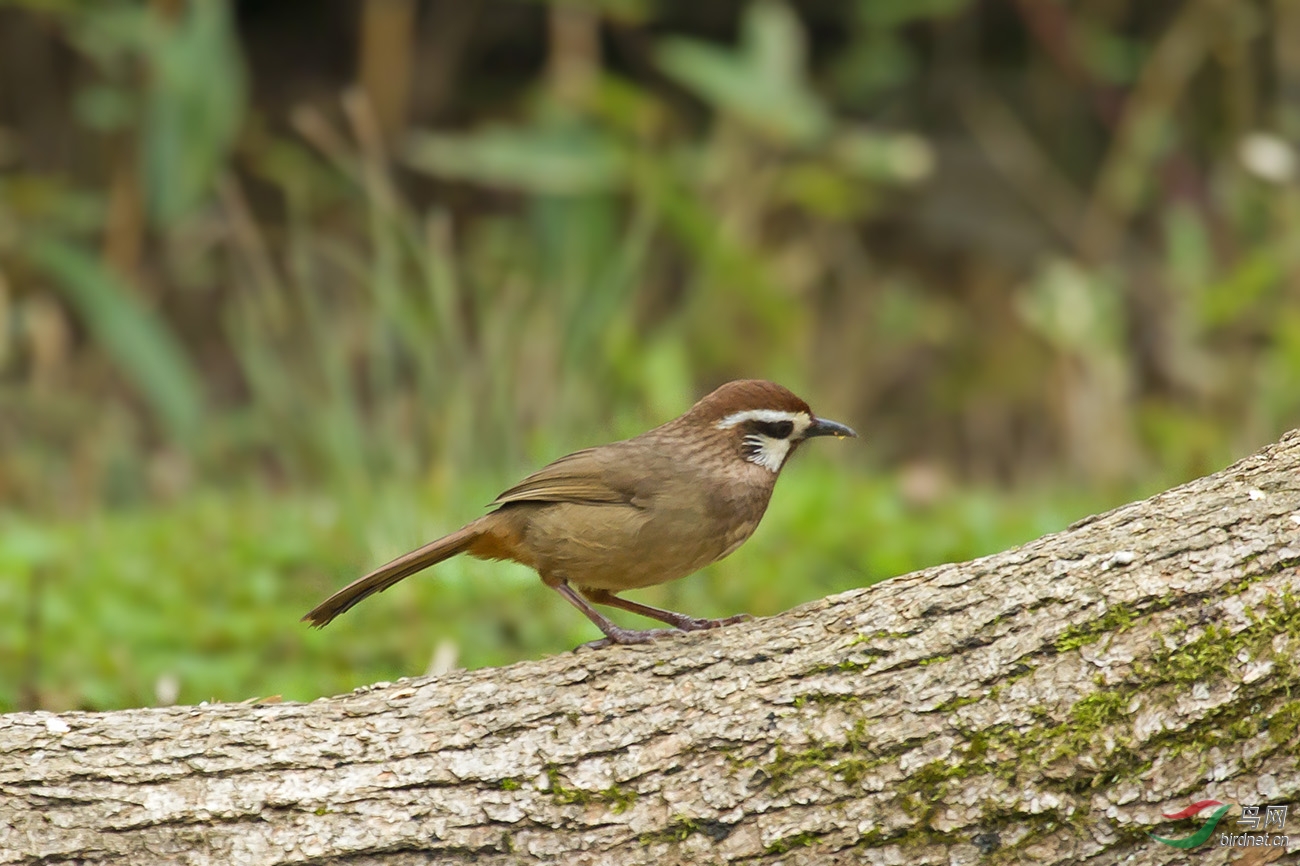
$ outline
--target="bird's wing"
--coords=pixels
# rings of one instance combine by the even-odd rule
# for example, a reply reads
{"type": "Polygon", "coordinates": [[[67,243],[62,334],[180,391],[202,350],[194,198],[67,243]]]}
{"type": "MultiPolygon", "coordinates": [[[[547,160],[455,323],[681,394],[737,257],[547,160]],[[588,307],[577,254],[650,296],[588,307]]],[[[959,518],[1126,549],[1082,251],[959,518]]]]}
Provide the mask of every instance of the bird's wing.
{"type": "Polygon", "coordinates": [[[520,483],[501,493],[490,505],[495,507],[517,502],[568,502],[586,504],[609,504],[636,505],[638,489],[642,480],[634,475],[615,446],[602,446],[576,452],[561,458],[523,479],[520,483]]]}

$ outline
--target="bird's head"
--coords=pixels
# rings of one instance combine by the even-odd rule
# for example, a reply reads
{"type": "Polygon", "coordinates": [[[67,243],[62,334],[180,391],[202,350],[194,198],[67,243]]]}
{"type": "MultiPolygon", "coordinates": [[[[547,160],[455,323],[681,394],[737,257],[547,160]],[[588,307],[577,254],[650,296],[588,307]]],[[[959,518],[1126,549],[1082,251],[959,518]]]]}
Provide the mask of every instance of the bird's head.
{"type": "Polygon", "coordinates": [[[798,444],[813,437],[832,436],[836,438],[855,437],[856,433],[848,426],[816,416],[805,401],[781,385],[766,380],[736,380],[723,385],[702,399],[683,416],[684,420],[715,432],[732,444],[742,459],[777,474],[798,444]]]}

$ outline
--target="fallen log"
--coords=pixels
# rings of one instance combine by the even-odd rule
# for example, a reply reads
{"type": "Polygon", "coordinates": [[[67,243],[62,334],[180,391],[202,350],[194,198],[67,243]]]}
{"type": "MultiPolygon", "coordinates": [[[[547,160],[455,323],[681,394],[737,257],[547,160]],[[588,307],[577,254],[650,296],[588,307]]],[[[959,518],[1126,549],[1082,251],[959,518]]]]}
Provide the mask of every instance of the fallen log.
{"type": "MultiPolygon", "coordinates": [[[[779,616],[642,646],[586,650],[506,667],[384,683],[307,704],[189,706],[101,713],[18,713],[0,717],[0,864],[164,864],[689,863],[882,864],[1182,862],[1188,855],[1149,836],[1187,837],[1199,822],[1162,818],[1204,798],[1241,806],[1289,803],[1300,789],[1300,430],[1220,472],[997,555],[929,569],[804,605],[779,616]]],[[[1197,862],[1229,863],[1242,852],[1209,841],[1197,862]]]]}

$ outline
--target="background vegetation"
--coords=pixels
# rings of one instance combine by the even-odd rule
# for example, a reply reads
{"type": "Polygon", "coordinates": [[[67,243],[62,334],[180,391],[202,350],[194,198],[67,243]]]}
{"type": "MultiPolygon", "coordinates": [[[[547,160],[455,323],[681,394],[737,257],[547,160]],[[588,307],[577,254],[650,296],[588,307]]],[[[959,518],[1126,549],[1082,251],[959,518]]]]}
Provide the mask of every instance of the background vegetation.
{"type": "Polygon", "coordinates": [[[319,597],[377,563],[461,524],[522,473],[569,450],[634,433],[679,413],[708,388],[737,375],[778,378],[866,437],[805,452],[785,476],[758,536],[730,560],[642,597],[699,614],[765,613],[936,562],[988,553],[1222,465],[1300,421],[1300,205],[1294,145],[1300,138],[1300,3],[1290,0],[979,2],[972,0],[710,0],[336,0],[308,3],[196,0],[5,0],[0,11],[0,711],[313,696],[430,669],[500,663],[567,649],[595,632],[524,569],[457,560],[367,603],[322,633],[296,623],[319,597]]]}

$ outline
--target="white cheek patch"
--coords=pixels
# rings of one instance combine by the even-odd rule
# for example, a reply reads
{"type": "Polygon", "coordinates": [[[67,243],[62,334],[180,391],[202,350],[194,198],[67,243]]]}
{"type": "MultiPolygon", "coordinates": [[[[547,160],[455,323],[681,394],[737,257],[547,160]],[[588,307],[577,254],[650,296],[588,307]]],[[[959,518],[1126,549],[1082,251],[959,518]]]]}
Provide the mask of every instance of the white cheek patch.
{"type": "Polygon", "coordinates": [[[791,426],[791,433],[783,438],[768,436],[761,433],[749,433],[744,438],[746,459],[775,473],[779,472],[788,456],[794,442],[799,441],[812,423],[812,419],[808,413],[769,409],[754,409],[737,412],[726,416],[715,425],[720,429],[729,429],[748,422],[777,423],[788,422],[791,426]]]}
{"type": "Polygon", "coordinates": [[[720,429],[727,429],[749,421],[775,422],[788,421],[792,423],[793,427],[791,439],[799,439],[812,423],[812,419],[807,413],[768,409],[757,409],[738,412],[726,416],[715,425],[720,429]]]}
{"type": "Polygon", "coordinates": [[[769,470],[774,473],[779,472],[790,450],[791,444],[790,439],[777,439],[757,434],[752,434],[745,437],[746,451],[748,460],[769,470]]]}

